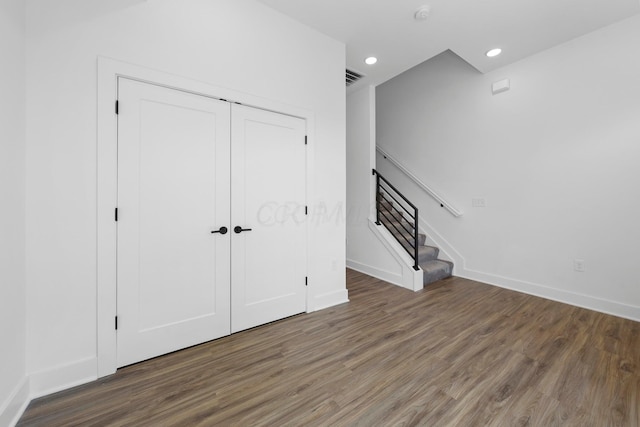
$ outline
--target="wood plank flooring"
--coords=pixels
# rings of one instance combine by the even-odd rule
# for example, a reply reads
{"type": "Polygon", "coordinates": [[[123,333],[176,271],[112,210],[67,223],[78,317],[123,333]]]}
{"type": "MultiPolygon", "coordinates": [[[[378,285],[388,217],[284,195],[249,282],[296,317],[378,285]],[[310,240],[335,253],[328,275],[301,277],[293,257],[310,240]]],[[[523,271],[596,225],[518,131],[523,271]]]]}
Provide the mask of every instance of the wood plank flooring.
{"type": "Polygon", "coordinates": [[[110,377],[33,401],[18,426],[483,426],[640,426],[640,324],[631,321],[458,278],[445,279],[416,294],[350,270],[347,274],[350,303],[313,313],[300,315],[118,370],[110,377]]]}

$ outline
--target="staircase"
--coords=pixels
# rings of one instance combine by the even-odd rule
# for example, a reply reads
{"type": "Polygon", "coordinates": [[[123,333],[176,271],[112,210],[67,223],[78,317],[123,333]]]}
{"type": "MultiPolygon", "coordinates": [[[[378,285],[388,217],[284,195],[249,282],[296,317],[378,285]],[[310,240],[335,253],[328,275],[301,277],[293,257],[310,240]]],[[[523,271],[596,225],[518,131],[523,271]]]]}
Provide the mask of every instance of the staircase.
{"type": "Polygon", "coordinates": [[[418,220],[417,209],[403,195],[376,172],[378,184],[377,217],[377,224],[385,227],[414,260],[414,268],[420,267],[423,272],[423,286],[451,276],[453,269],[453,263],[438,259],[439,248],[425,245],[426,235],[418,232],[415,224],[418,220]],[[417,245],[415,238],[417,234],[417,245]]]}

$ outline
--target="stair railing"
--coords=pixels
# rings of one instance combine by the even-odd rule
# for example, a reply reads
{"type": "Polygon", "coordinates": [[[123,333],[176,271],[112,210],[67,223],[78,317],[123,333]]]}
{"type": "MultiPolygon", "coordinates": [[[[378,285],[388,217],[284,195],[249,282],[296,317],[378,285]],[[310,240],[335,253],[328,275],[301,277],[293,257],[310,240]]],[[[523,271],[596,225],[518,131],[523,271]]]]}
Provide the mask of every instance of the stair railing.
{"type": "Polygon", "coordinates": [[[382,156],[410,179],[419,187],[430,196],[444,208],[450,212],[455,217],[459,217],[463,216],[463,212],[454,206],[438,193],[423,182],[414,174],[406,168],[397,160],[380,147],[378,145],[376,149],[382,156]]]}
{"type": "Polygon", "coordinates": [[[376,178],[376,225],[384,225],[414,260],[414,270],[419,270],[418,261],[418,244],[419,240],[418,221],[419,215],[417,207],[410,201],[385,178],[373,168],[372,173],[376,178]],[[402,216],[399,218],[392,213],[395,210],[402,216]],[[409,234],[413,236],[413,241],[407,238],[405,234],[409,234]],[[384,208],[384,201],[388,204],[389,208],[384,208]]]}

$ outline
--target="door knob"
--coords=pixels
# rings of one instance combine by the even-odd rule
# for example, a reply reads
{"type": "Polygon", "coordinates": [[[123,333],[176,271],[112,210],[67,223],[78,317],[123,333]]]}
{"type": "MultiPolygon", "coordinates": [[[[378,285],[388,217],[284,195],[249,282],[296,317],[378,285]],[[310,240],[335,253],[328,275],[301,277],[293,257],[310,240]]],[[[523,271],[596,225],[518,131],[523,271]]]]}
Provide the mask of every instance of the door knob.
{"type": "Polygon", "coordinates": [[[250,231],[253,229],[249,228],[245,229],[240,226],[236,226],[235,228],[234,226],[234,231],[237,235],[238,234],[244,231],[250,231]]]}
{"type": "Polygon", "coordinates": [[[218,229],[220,230],[216,230],[210,232],[213,234],[216,233],[224,234],[223,235],[227,233],[228,231],[227,227],[223,226],[218,229]]]}

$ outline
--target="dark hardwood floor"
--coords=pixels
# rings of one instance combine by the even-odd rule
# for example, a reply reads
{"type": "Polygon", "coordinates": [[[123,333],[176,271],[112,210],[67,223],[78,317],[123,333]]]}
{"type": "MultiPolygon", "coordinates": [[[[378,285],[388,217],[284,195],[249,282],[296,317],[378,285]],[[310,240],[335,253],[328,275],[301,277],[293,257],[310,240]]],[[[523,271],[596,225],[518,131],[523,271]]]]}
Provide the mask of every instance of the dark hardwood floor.
{"type": "Polygon", "coordinates": [[[458,278],[449,278],[415,294],[353,271],[347,272],[350,303],[310,314],[300,315],[118,370],[115,375],[31,402],[18,426],[386,426],[391,425],[450,426],[640,426],[640,327],[639,323],[458,278]]]}

